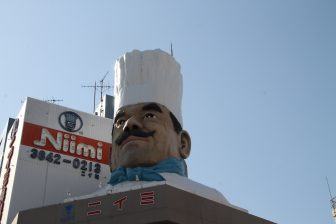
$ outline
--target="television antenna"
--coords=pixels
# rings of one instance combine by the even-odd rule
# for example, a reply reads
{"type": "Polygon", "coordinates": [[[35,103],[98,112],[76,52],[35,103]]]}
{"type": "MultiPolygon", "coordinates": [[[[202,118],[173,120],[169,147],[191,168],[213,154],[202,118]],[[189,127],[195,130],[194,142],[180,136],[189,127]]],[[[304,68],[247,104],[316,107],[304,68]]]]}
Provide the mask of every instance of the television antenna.
{"type": "Polygon", "coordinates": [[[327,176],[326,179],[327,184],[330,197],[330,202],[332,210],[332,214],[334,218],[334,219],[336,223],[336,197],[333,197],[331,193],[330,187],[327,176]]]}
{"type": "Polygon", "coordinates": [[[105,75],[103,77],[99,82],[98,85],[96,80],[94,83],[94,85],[82,85],[82,88],[93,88],[94,90],[93,109],[93,113],[95,112],[96,104],[96,98],[97,91],[98,87],[100,90],[100,102],[104,101],[103,100],[103,92],[108,89],[112,88],[112,86],[110,85],[106,85],[105,86],[104,81],[106,77],[109,73],[109,71],[107,71],[105,75]]]}
{"type": "Polygon", "coordinates": [[[50,99],[45,100],[43,101],[55,104],[57,102],[61,102],[64,100],[62,99],[56,99],[53,97],[50,99]]]}

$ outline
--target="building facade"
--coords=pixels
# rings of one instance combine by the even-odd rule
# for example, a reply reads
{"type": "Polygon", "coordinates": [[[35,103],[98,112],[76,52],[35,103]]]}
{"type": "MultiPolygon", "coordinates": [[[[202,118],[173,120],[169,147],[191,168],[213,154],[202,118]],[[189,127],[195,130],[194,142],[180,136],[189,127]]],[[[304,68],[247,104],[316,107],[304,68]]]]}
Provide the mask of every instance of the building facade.
{"type": "Polygon", "coordinates": [[[109,163],[110,159],[111,145],[112,119],[93,115],[31,98],[27,98],[6,137],[3,153],[3,160],[1,168],[0,183],[2,184],[0,200],[0,211],[1,223],[10,223],[19,211],[63,202],[68,197],[89,194],[107,184],[110,173],[109,163]]]}

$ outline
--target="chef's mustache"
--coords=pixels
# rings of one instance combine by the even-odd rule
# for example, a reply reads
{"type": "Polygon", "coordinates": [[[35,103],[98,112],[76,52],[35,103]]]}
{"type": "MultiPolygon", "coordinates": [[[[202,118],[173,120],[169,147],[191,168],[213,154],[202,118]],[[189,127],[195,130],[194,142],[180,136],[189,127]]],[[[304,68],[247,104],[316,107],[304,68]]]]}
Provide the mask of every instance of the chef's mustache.
{"type": "Polygon", "coordinates": [[[128,131],[124,131],[115,141],[115,142],[117,145],[121,145],[123,141],[127,139],[129,136],[144,137],[149,137],[154,135],[155,131],[145,132],[146,131],[136,130],[132,130],[128,131]]]}

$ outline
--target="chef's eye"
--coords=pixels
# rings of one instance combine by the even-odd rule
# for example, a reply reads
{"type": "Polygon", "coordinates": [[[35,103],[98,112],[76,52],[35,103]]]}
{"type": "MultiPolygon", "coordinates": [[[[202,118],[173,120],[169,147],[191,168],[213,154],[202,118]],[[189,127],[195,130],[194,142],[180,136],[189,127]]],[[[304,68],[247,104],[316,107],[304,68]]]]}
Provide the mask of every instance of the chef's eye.
{"type": "Polygon", "coordinates": [[[144,116],[144,118],[150,119],[151,118],[156,118],[156,115],[152,113],[146,113],[144,116]]]}
{"type": "Polygon", "coordinates": [[[117,128],[125,124],[125,120],[123,119],[118,119],[115,123],[115,127],[117,127],[117,128]]]}

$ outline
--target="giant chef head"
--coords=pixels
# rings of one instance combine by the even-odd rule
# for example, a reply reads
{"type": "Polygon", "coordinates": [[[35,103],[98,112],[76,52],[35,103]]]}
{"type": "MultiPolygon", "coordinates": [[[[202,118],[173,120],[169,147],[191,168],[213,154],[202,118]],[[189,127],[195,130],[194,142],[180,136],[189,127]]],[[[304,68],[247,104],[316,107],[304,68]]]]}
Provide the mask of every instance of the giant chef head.
{"type": "Polygon", "coordinates": [[[119,167],[131,168],[138,167],[148,167],[153,166],[169,158],[185,159],[189,156],[191,145],[190,135],[182,129],[182,115],[181,111],[182,91],[182,76],[180,72],[180,66],[172,56],[161,50],[154,50],[142,51],[135,50],[120,57],[115,64],[115,85],[114,93],[115,97],[114,120],[114,124],[112,136],[113,144],[112,142],[111,168],[113,170],[119,167]]]}

